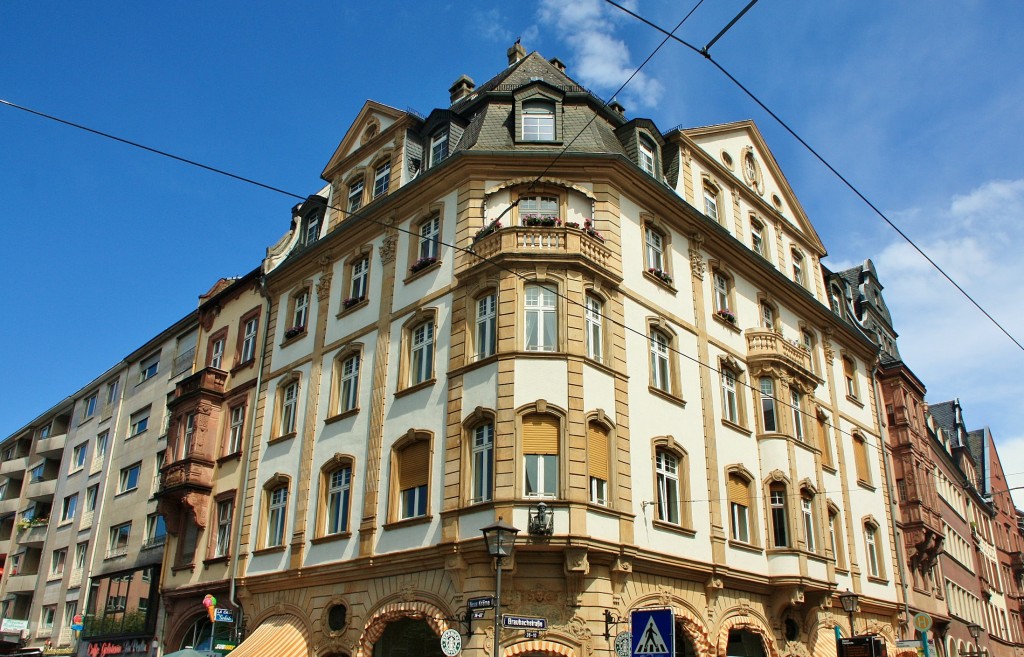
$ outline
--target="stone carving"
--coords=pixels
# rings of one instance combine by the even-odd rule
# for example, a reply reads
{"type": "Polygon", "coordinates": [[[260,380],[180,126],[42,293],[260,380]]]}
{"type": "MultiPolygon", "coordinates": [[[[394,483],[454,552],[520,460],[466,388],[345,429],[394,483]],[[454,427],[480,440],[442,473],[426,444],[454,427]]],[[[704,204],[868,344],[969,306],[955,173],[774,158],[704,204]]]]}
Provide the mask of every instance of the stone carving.
{"type": "Polygon", "coordinates": [[[706,270],[706,264],[701,255],[701,251],[704,239],[701,234],[695,232],[690,237],[690,244],[688,252],[691,266],[691,270],[692,276],[703,281],[704,274],[706,270]]]}
{"type": "Polygon", "coordinates": [[[833,363],[835,354],[832,344],[833,334],[833,330],[830,326],[823,329],[824,338],[823,343],[824,355],[829,364],[833,363]]]}
{"type": "Polygon", "coordinates": [[[316,286],[316,290],[318,301],[322,301],[329,297],[332,278],[332,272],[324,272],[321,276],[316,286]]]}
{"type": "Polygon", "coordinates": [[[396,256],[397,238],[395,235],[389,233],[384,238],[381,244],[378,248],[380,257],[382,264],[388,264],[394,261],[396,256]]]}
{"type": "Polygon", "coordinates": [[[580,606],[583,587],[586,577],[589,572],[589,564],[586,548],[573,547],[565,549],[564,569],[566,577],[566,606],[576,607],[580,606]]]}
{"type": "Polygon", "coordinates": [[[632,572],[632,561],[619,556],[612,565],[610,572],[613,598],[613,603],[617,606],[621,606],[622,602],[622,593],[626,582],[632,572]]]}

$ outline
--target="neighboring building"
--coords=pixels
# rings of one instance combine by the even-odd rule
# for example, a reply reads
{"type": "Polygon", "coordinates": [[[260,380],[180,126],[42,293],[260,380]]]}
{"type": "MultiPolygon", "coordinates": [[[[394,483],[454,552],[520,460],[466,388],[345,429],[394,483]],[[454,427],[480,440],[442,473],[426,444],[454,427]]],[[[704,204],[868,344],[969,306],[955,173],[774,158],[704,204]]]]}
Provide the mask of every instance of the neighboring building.
{"type": "Polygon", "coordinates": [[[205,650],[235,645],[236,624],[221,622],[213,628],[202,602],[206,595],[213,595],[221,607],[232,609],[231,577],[237,537],[248,450],[250,444],[266,317],[265,302],[260,293],[260,273],[258,269],[238,279],[223,279],[199,299],[199,330],[194,374],[179,380],[167,404],[170,411],[168,443],[157,498],[171,538],[161,577],[166,620],[163,636],[168,652],[189,647],[205,650]]]}
{"type": "MultiPolygon", "coordinates": [[[[465,615],[468,598],[493,593],[495,572],[479,530],[500,518],[523,530],[503,588],[503,613],[546,617],[549,629],[536,641],[511,630],[500,635],[507,654],[568,655],[609,654],[604,614],[623,619],[636,606],[672,606],[684,655],[835,654],[833,625],[848,626],[835,595],[846,588],[861,594],[855,630],[879,632],[895,653],[900,596],[872,368],[878,350],[862,331],[830,311],[819,261],[826,251],[756,128],[750,121],[663,133],[648,119],[626,119],[620,106],[607,107],[564,74],[564,66],[515,46],[506,70],[478,88],[464,75],[450,88],[452,105],[424,118],[370,101],[358,115],[321,175],[329,184],[327,225],[313,242],[302,214],[264,263],[268,326],[239,543],[240,600],[249,638],[235,654],[254,655],[271,642],[296,654],[365,655],[380,648],[440,655],[436,635],[465,615]]],[[[494,640],[478,624],[464,652],[482,656],[494,640]]],[[[181,645],[178,628],[167,635],[166,649],[181,645]]]]}

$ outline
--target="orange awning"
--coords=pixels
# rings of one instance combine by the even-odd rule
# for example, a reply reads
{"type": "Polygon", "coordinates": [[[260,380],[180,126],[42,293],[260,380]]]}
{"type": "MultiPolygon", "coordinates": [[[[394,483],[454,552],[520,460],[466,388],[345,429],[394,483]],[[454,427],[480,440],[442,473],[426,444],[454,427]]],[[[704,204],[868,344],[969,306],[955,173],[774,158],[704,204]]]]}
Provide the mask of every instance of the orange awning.
{"type": "Polygon", "coordinates": [[[276,615],[267,619],[236,648],[229,653],[230,657],[265,657],[270,654],[276,657],[309,657],[310,653],[309,647],[310,643],[308,634],[303,624],[293,617],[288,615],[276,615]]]}

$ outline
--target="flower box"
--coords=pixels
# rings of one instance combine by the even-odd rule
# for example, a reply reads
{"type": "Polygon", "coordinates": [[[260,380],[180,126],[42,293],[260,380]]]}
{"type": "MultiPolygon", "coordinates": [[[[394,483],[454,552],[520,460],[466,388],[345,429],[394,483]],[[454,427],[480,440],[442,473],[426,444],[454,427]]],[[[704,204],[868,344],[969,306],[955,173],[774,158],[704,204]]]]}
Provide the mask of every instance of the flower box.
{"type": "Polygon", "coordinates": [[[667,272],[657,268],[652,267],[647,270],[647,272],[670,286],[672,283],[672,278],[667,272]]]}
{"type": "Polygon", "coordinates": [[[587,219],[584,223],[584,230],[589,236],[598,240],[603,243],[605,240],[603,236],[595,229],[592,220],[587,219]]]}
{"type": "Polygon", "coordinates": [[[715,310],[715,315],[731,324],[736,324],[736,316],[731,310],[727,309],[721,309],[716,311],[715,310]]]}
{"type": "Polygon", "coordinates": [[[343,300],[342,303],[344,309],[348,309],[360,303],[366,299],[365,295],[361,296],[355,297],[350,297],[343,300]]]}
{"type": "Polygon", "coordinates": [[[567,228],[576,229],[580,229],[580,224],[577,222],[568,222],[568,220],[565,224],[566,229],[567,228]]]}
{"type": "Polygon", "coordinates": [[[416,273],[429,267],[438,262],[438,257],[423,257],[416,261],[410,268],[410,273],[416,273]]]}
{"type": "Polygon", "coordinates": [[[500,221],[496,220],[480,229],[474,236],[473,241],[474,243],[479,240],[501,229],[502,227],[500,221]]]}
{"type": "Polygon", "coordinates": [[[304,332],[305,328],[304,326],[295,326],[288,328],[285,332],[285,339],[289,339],[294,337],[304,332]]]}
{"type": "Polygon", "coordinates": [[[537,227],[557,227],[561,226],[562,222],[557,216],[533,214],[525,214],[521,216],[521,220],[524,226],[537,227]]]}

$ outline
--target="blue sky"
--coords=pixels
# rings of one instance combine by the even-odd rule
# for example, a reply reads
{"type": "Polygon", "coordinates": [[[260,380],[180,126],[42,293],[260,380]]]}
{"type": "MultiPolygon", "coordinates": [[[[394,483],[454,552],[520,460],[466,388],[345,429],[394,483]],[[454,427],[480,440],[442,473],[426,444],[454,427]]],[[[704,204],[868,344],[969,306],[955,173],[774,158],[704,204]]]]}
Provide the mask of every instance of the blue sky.
{"type": "MultiPolygon", "coordinates": [[[[469,3],[120,3],[0,2],[0,97],[305,195],[320,189],[319,173],[366,98],[425,113],[448,104],[448,86],[464,72],[480,84],[505,67],[505,49],[519,36],[528,49],[565,60],[569,73],[606,99],[661,40],[661,35],[599,0],[503,3],[484,1],[469,3]]],[[[1024,99],[1023,4],[960,0],[917,2],[763,0],[712,48],[714,57],[777,112],[938,260],[1014,334],[1024,339],[1024,308],[1008,291],[1024,277],[1024,262],[1014,247],[1024,241],[1024,131],[1020,129],[1024,99]]],[[[249,271],[288,227],[293,200],[0,106],[0,219],[4,228],[2,303],[8,320],[0,324],[0,436],[9,435],[195,307],[197,297],[219,278],[249,271]]],[[[897,326],[903,357],[928,386],[932,402],[960,396],[970,426],[992,426],[1012,485],[1024,485],[1023,353],[988,324],[845,188],[705,60],[676,43],[667,44],[619,98],[630,117],[645,116],[667,129],[754,118],[828,248],[832,267],[847,267],[869,257],[877,264],[897,326]]],[[[718,0],[703,4],[678,34],[699,47],[708,41],[746,4],[746,0],[718,0]]],[[[649,1],[628,3],[657,24],[673,27],[695,3],[649,1]]]]}

